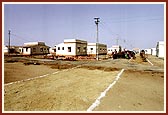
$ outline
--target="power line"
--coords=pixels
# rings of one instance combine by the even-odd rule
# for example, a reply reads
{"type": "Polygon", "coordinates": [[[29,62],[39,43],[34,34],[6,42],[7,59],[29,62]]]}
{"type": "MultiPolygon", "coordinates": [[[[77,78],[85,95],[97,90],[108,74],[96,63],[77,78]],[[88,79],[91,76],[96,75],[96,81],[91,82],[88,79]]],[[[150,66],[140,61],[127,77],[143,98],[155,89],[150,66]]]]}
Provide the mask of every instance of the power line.
{"type": "Polygon", "coordinates": [[[15,37],[25,41],[29,41],[28,42],[30,41],[22,37],[12,33],[11,35],[15,36],[15,37]]]}
{"type": "Polygon", "coordinates": [[[121,41],[125,44],[124,48],[125,46],[126,48],[126,44],[128,46],[132,48],[133,46],[133,45],[129,43],[131,42],[127,42],[126,39],[122,39],[120,35],[117,33],[112,32],[110,28],[108,26],[104,21],[100,21],[102,22],[100,26],[102,29],[102,26],[104,30],[105,28],[109,33],[110,35],[114,35],[117,37],[113,39],[117,40],[116,41],[116,45],[118,45],[120,40],[121,41]]]}
{"type": "Polygon", "coordinates": [[[141,21],[146,21],[151,22],[152,20],[155,21],[159,20],[163,20],[163,16],[162,18],[157,18],[143,19],[138,19],[134,18],[130,19],[129,18],[127,19],[126,19],[122,18],[124,19],[111,20],[110,19],[111,22],[109,23],[118,23],[126,22],[130,22],[134,23],[132,22],[136,23],[134,22],[139,23],[141,21]]]}
{"type": "Polygon", "coordinates": [[[116,18],[105,18],[106,21],[116,21],[120,22],[120,21],[124,22],[131,21],[144,20],[162,20],[165,18],[162,16],[149,16],[151,17],[147,16],[135,16],[133,17],[126,17],[120,18],[122,17],[116,18]]]}

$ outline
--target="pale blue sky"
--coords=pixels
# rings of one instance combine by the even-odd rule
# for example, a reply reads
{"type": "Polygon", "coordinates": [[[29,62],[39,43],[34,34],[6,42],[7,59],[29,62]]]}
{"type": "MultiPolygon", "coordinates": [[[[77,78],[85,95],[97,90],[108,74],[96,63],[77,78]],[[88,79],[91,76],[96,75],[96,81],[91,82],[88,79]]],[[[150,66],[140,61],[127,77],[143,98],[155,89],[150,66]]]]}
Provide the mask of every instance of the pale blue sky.
{"type": "Polygon", "coordinates": [[[94,17],[100,17],[99,30],[99,43],[105,43],[109,47],[116,44],[116,40],[118,37],[118,44],[129,49],[134,47],[143,48],[148,48],[155,47],[157,41],[164,41],[164,4],[5,4],[4,7],[4,44],[8,46],[8,30],[11,29],[11,45],[21,45],[25,42],[44,41],[48,46],[52,47],[57,44],[63,42],[64,39],[69,38],[76,38],[88,41],[89,42],[96,42],[96,26],[94,22],[94,17]]]}

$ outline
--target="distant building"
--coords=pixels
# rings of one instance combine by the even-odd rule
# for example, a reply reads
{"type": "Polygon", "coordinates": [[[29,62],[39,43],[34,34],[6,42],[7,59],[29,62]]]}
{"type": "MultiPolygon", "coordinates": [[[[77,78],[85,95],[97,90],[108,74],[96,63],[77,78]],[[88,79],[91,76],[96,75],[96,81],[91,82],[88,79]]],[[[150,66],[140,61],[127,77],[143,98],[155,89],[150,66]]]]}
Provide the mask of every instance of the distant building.
{"type": "Polygon", "coordinates": [[[140,48],[133,48],[132,50],[136,53],[140,53],[140,48]]]}
{"type": "Polygon", "coordinates": [[[157,41],[156,52],[156,56],[160,58],[164,58],[165,57],[164,50],[164,41],[159,41],[158,43],[157,41]]]}
{"type": "Polygon", "coordinates": [[[151,54],[155,56],[156,56],[156,48],[151,48],[151,54]]]}
{"type": "Polygon", "coordinates": [[[152,50],[150,49],[145,49],[145,54],[150,54],[151,56],[152,50]]]}
{"type": "Polygon", "coordinates": [[[97,50],[98,48],[97,52],[98,50],[97,54],[100,55],[106,55],[107,53],[107,45],[106,44],[96,43],[88,43],[87,48],[87,54],[90,55],[96,55],[96,46],[97,44],[97,50]]]}
{"type": "Polygon", "coordinates": [[[23,50],[23,55],[42,55],[49,54],[49,49],[50,47],[45,45],[45,43],[43,42],[27,42],[29,43],[24,43],[23,50]]]}
{"type": "Polygon", "coordinates": [[[122,49],[120,45],[114,45],[110,48],[108,48],[108,54],[110,55],[114,52],[116,51],[117,52],[121,51],[122,49]]]}
{"type": "Polygon", "coordinates": [[[8,47],[9,46],[4,46],[4,54],[9,54],[7,53],[14,54],[22,54],[23,50],[23,47],[21,46],[10,46],[10,51],[8,47]]]}
{"type": "Polygon", "coordinates": [[[56,55],[56,47],[52,48],[49,48],[49,53],[53,55],[56,55]]]}
{"type": "Polygon", "coordinates": [[[8,47],[4,45],[3,47],[3,51],[4,53],[8,53],[8,47]]]}
{"type": "Polygon", "coordinates": [[[61,44],[56,45],[56,56],[83,56],[87,55],[87,41],[76,39],[66,39],[65,38],[64,43],[59,43],[61,44]]]}

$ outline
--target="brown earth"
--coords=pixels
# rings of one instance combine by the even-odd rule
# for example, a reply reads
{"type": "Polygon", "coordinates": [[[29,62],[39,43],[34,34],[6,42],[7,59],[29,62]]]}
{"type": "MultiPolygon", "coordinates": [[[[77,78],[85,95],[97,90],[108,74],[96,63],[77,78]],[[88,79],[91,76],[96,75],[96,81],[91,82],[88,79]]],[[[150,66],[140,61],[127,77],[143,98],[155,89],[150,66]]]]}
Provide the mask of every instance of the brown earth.
{"type": "Polygon", "coordinates": [[[59,73],[53,74],[50,75],[46,77],[19,83],[11,85],[6,85],[5,88],[5,92],[4,103],[5,111],[42,111],[40,110],[47,111],[85,111],[99,95],[99,92],[102,92],[113,80],[118,72],[119,71],[108,72],[97,70],[90,70],[79,68],[77,69],[72,69],[68,71],[60,71],[59,73]]]}
{"type": "Polygon", "coordinates": [[[125,70],[117,82],[109,91],[105,97],[101,99],[100,105],[93,110],[96,111],[111,111],[109,112],[118,111],[163,111],[164,109],[164,67],[164,60],[158,58],[153,56],[148,56],[148,59],[155,65],[153,66],[147,62],[142,62],[138,55],[135,60],[119,59],[114,60],[110,59],[109,60],[93,61],[46,61],[38,60],[39,65],[25,65],[25,59],[19,59],[15,58],[13,63],[8,63],[11,61],[5,61],[4,66],[4,83],[7,85],[4,85],[4,110],[7,111],[67,111],[81,111],[85,112],[107,87],[112,83],[119,72],[124,68],[125,70]],[[37,78],[29,80],[25,80],[39,76],[47,74],[47,76],[41,78],[37,78]],[[18,82],[11,84],[6,84],[12,82],[19,81],[24,80],[25,81],[18,82]]]}
{"type": "Polygon", "coordinates": [[[99,106],[94,110],[97,111],[163,111],[164,109],[164,98],[163,100],[164,94],[164,76],[163,72],[159,72],[147,71],[146,72],[142,71],[127,71],[127,70],[122,74],[121,78],[111,90],[107,93],[106,97],[102,99],[100,106],[99,106]]]}
{"type": "Polygon", "coordinates": [[[54,69],[51,69],[48,67],[44,65],[29,65],[25,66],[23,63],[19,62],[14,62],[16,63],[4,63],[4,77],[5,75],[4,80],[4,82],[7,83],[18,81],[26,79],[35,77],[50,73],[52,73],[58,70],[54,69]]]}

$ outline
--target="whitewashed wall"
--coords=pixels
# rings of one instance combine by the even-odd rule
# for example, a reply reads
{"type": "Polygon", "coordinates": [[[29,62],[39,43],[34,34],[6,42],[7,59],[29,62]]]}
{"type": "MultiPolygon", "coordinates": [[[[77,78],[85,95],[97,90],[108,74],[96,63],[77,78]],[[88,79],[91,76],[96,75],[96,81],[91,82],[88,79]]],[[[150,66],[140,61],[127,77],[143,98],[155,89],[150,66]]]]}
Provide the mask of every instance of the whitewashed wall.
{"type": "Polygon", "coordinates": [[[25,47],[24,49],[23,47],[23,55],[30,55],[31,53],[31,48],[27,48],[27,52],[25,47]]]}

